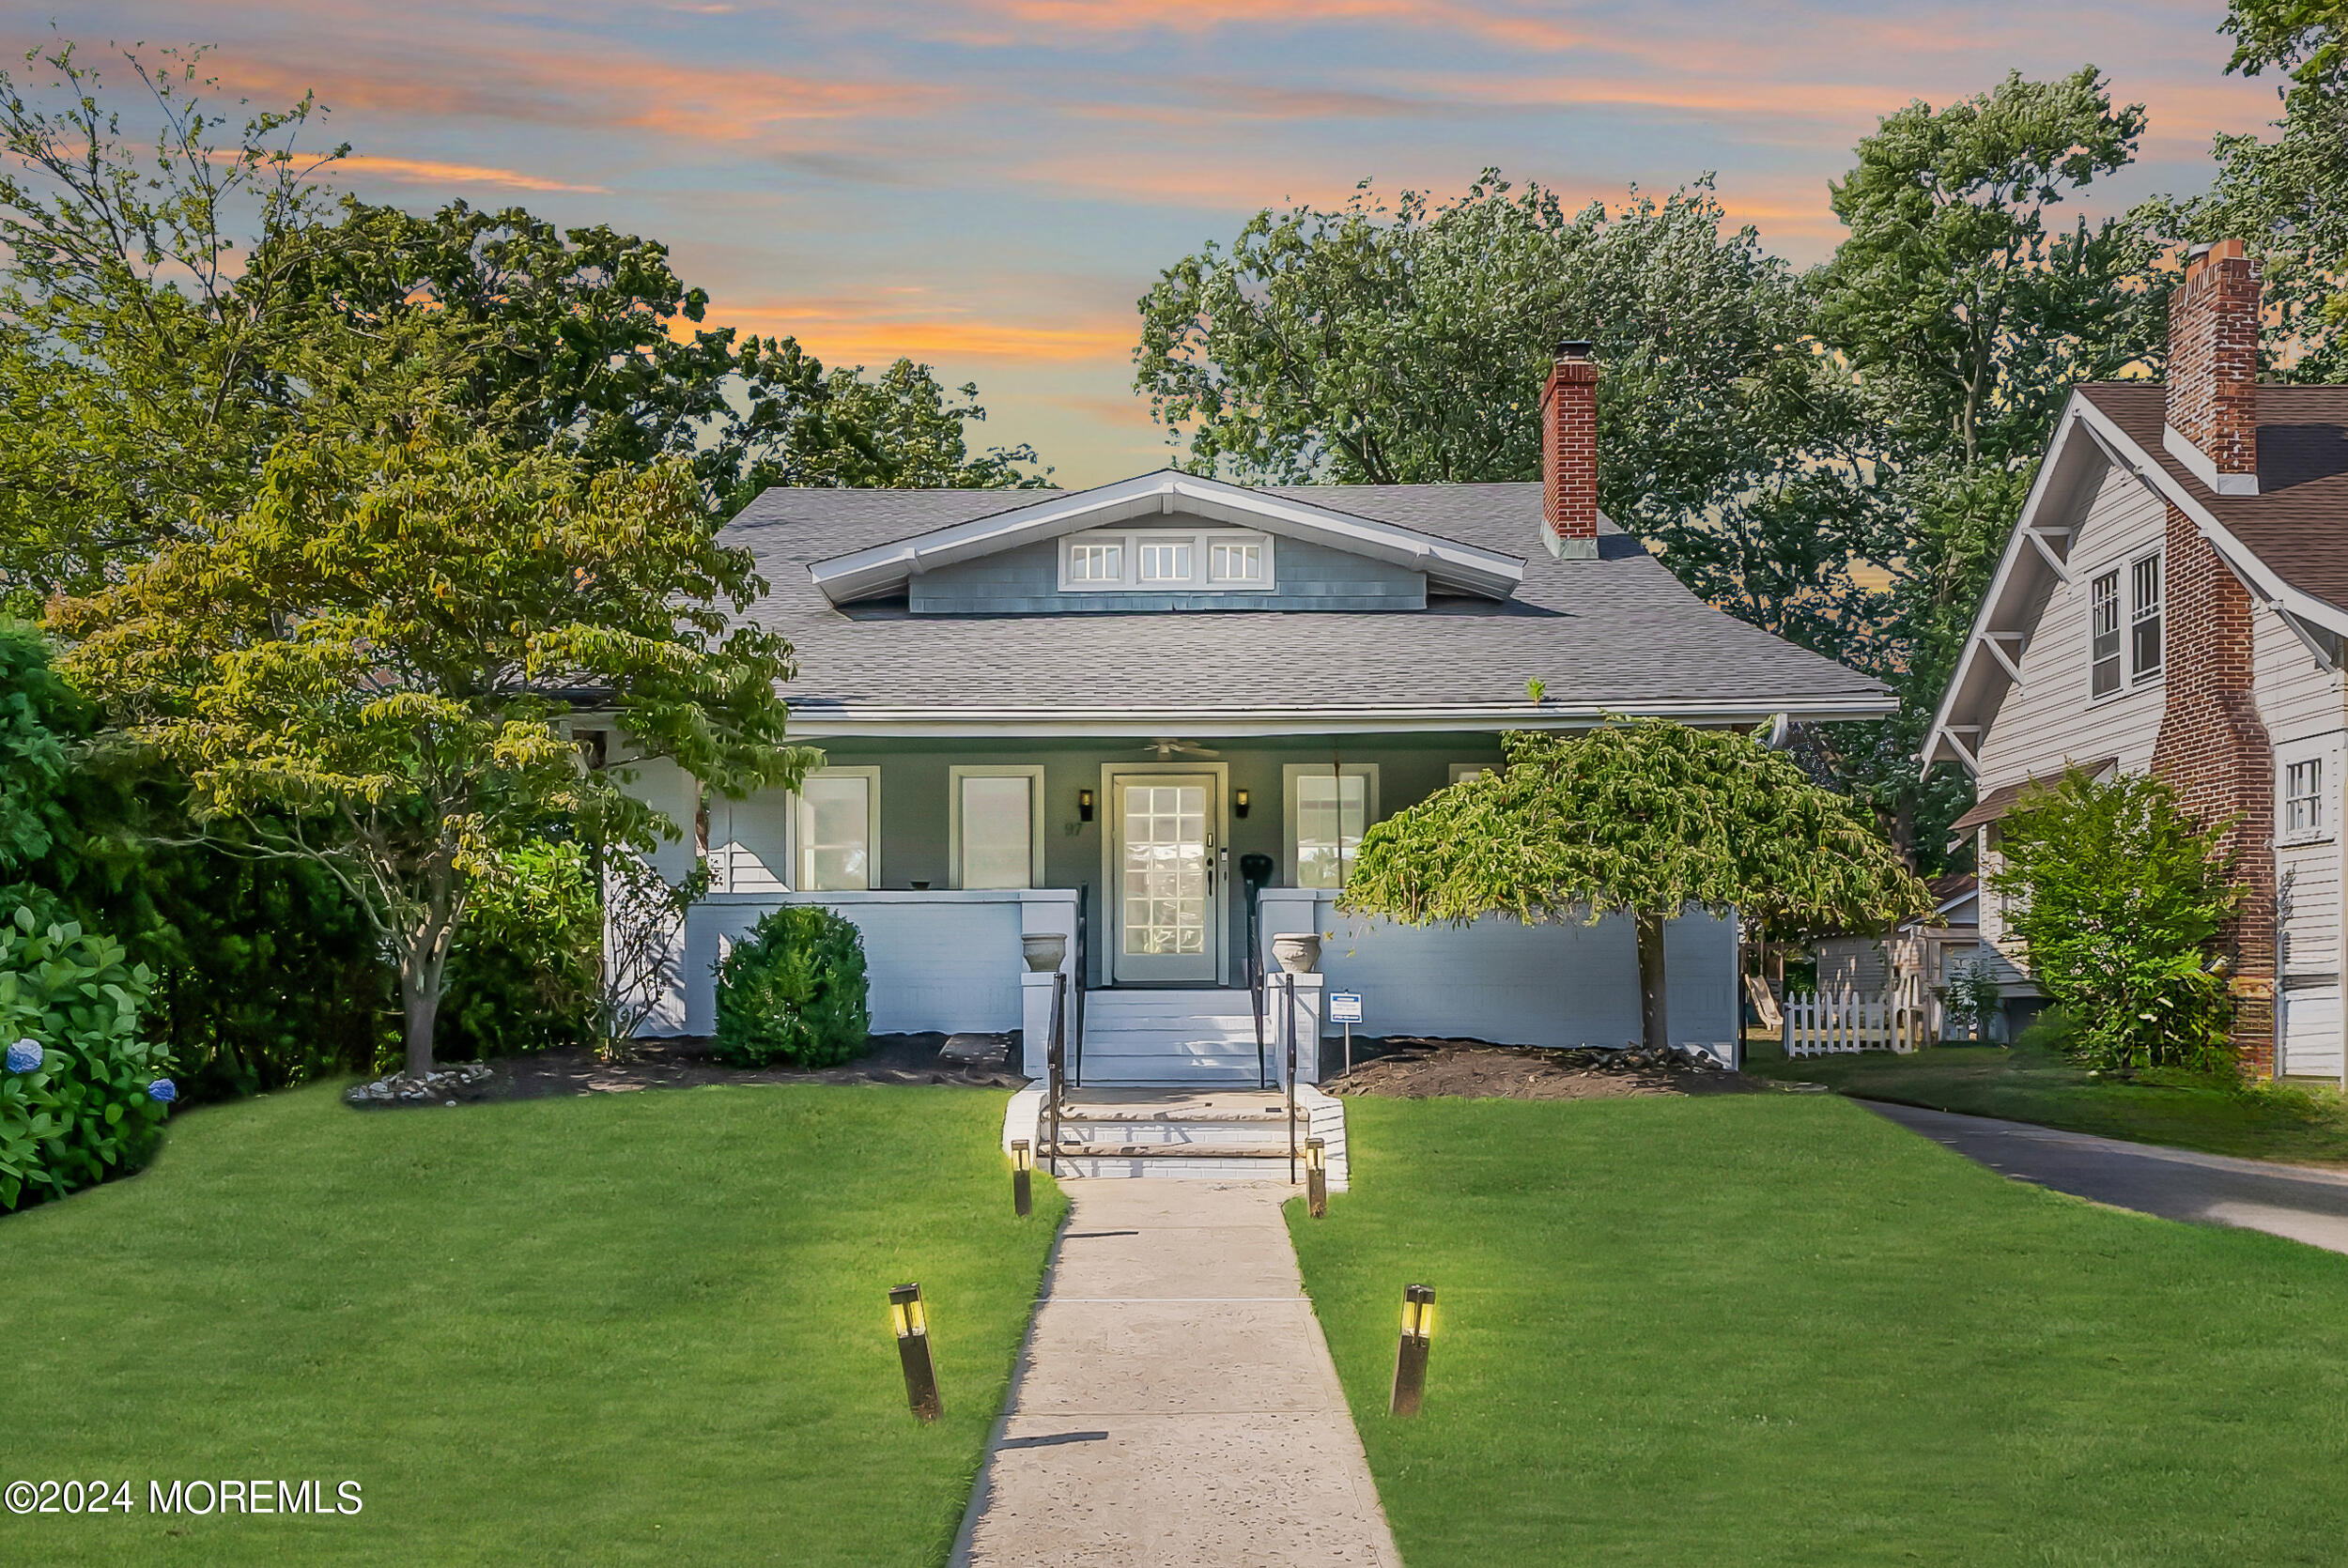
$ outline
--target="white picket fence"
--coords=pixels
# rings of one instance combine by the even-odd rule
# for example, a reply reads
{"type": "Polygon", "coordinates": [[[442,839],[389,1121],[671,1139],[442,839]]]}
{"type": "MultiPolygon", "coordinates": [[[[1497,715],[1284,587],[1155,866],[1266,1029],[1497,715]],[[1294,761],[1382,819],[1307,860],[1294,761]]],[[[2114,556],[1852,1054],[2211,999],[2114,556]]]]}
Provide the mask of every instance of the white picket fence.
{"type": "Polygon", "coordinates": [[[1939,1005],[1930,993],[1904,988],[1908,993],[1861,994],[1853,991],[1824,994],[1787,994],[1783,1006],[1784,1051],[1790,1058],[1879,1050],[1907,1053],[1932,1043],[1938,1033],[1939,1005]]]}

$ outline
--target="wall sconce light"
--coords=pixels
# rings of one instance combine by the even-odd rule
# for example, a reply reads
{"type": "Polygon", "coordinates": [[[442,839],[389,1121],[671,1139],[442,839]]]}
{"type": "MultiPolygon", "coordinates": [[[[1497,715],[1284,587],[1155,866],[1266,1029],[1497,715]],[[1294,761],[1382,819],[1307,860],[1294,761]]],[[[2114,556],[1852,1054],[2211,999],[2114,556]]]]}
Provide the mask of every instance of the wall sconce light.
{"type": "Polygon", "coordinates": [[[1304,1146],[1307,1179],[1308,1214],[1317,1220],[1325,1216],[1326,1201],[1325,1145],[1321,1139],[1308,1139],[1304,1146]]]}
{"type": "Polygon", "coordinates": [[[889,1290],[890,1321],[899,1347],[911,1412],[924,1423],[936,1422],[942,1410],[930,1348],[925,1312],[919,1284],[905,1284],[889,1290]]]}
{"type": "Polygon", "coordinates": [[[1390,1415],[1411,1418],[1420,1412],[1429,1346],[1431,1339],[1434,1311],[1432,1287],[1411,1284],[1406,1289],[1398,1349],[1390,1405],[1390,1415]]]}
{"type": "Polygon", "coordinates": [[[1015,1216],[1025,1218],[1031,1214],[1031,1172],[1035,1161],[1031,1141],[1015,1139],[1011,1146],[1013,1168],[1013,1196],[1015,1216]]]}
{"type": "Polygon", "coordinates": [[[1082,822],[1089,822],[1094,821],[1095,798],[1095,792],[1090,789],[1079,790],[1078,802],[1079,817],[1082,822]]]}
{"type": "Polygon", "coordinates": [[[1236,816],[1243,819],[1247,818],[1250,803],[1249,791],[1244,788],[1235,791],[1233,796],[1233,809],[1236,816]]]}

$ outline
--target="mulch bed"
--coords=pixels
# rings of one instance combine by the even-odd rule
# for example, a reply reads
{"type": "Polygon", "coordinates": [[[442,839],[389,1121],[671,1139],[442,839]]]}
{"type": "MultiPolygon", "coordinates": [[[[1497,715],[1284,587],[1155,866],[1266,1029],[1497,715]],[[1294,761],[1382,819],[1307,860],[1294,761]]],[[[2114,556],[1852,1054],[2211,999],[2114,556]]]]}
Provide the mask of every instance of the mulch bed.
{"type": "MultiPolygon", "coordinates": [[[[950,1059],[940,1054],[949,1036],[931,1033],[873,1037],[868,1053],[844,1065],[815,1070],[734,1068],[713,1058],[707,1038],[677,1038],[638,1042],[635,1061],[606,1065],[586,1048],[564,1048],[494,1060],[487,1077],[447,1091],[456,1102],[548,1098],[719,1084],[860,1083],[1018,1087],[1026,1079],[1011,1069],[1009,1044],[1000,1058],[972,1063],[950,1059]]],[[[399,1108],[397,1100],[364,1108],[399,1108]]],[[[417,1103],[438,1106],[447,1102],[438,1098],[417,1103]]]]}
{"type": "Polygon", "coordinates": [[[1333,1095],[1417,1099],[1449,1097],[1549,1100],[1768,1092],[1769,1085],[1678,1051],[1664,1053],[1595,1049],[1553,1050],[1502,1046],[1462,1039],[1396,1038],[1355,1043],[1352,1072],[1325,1079],[1321,1086],[1333,1095]]]}

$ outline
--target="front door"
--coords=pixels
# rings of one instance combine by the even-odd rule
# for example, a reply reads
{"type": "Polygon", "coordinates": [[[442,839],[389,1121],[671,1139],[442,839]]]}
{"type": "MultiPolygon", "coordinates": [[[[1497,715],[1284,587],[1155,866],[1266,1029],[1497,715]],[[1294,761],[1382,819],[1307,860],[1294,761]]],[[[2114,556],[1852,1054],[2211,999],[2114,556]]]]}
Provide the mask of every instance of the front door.
{"type": "Polygon", "coordinates": [[[1218,781],[1213,774],[1115,775],[1109,791],[1113,833],[1113,979],[1119,983],[1214,982],[1219,976],[1221,918],[1217,868],[1218,781]]]}

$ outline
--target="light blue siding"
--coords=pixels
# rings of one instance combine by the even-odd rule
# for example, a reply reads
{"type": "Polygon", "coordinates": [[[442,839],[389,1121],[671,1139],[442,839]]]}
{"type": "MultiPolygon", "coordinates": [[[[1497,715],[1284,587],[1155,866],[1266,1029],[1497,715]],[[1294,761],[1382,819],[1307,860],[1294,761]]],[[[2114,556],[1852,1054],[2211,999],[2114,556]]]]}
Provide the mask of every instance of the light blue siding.
{"type": "Polygon", "coordinates": [[[908,608],[925,614],[1012,614],[1175,610],[1421,610],[1427,607],[1425,573],[1346,552],[1320,544],[1281,537],[1274,546],[1274,593],[1068,593],[1058,590],[1058,542],[1046,541],[935,569],[912,578],[908,592],[908,608]]]}

